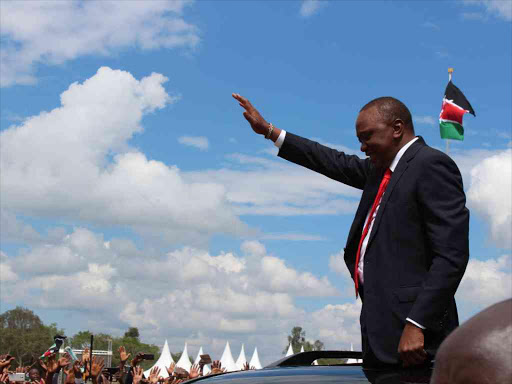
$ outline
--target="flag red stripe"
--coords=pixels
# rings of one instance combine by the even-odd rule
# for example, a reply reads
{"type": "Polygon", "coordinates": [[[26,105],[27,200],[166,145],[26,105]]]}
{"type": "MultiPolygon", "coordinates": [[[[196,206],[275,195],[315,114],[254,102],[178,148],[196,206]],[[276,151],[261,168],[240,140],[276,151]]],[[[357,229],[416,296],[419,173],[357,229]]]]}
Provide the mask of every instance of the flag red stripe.
{"type": "Polygon", "coordinates": [[[448,120],[458,122],[462,126],[463,116],[467,111],[464,110],[457,106],[443,100],[442,108],[440,116],[440,119],[448,120]]]}

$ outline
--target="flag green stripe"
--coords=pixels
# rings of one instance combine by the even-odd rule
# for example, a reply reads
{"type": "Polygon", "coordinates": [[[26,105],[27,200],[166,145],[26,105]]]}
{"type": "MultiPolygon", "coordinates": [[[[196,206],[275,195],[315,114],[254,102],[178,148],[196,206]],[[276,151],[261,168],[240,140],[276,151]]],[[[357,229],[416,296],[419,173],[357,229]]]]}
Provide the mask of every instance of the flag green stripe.
{"type": "Polygon", "coordinates": [[[440,124],[440,130],[441,138],[444,139],[448,139],[461,140],[461,142],[464,138],[464,130],[462,125],[453,122],[445,121],[441,121],[440,124]]]}

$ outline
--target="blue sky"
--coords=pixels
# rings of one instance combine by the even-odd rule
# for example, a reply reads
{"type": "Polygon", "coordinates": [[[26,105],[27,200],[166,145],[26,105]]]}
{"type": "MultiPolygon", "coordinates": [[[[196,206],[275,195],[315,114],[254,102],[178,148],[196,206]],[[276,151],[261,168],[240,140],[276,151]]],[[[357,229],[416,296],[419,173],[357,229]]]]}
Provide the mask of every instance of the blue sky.
{"type": "Polygon", "coordinates": [[[341,253],[361,193],[275,157],[278,149],[251,131],[231,93],[236,92],[248,97],[268,121],[281,128],[352,153],[360,153],[353,127],[359,108],[374,97],[389,95],[402,99],[414,115],[416,130],[430,145],[445,151],[445,142],[439,137],[438,118],[449,66],[455,68],[453,80],[471,102],[478,116],[465,116],[465,141],[450,143],[450,154],[461,168],[471,214],[470,233],[471,263],[457,295],[462,319],[499,300],[511,296],[511,70],[511,3],[491,0],[430,2],[338,1],[15,2],[1,2],[1,190],[1,311],[20,305],[30,307],[47,322],[57,322],[70,336],[80,328],[121,334],[128,326],[138,326],[144,339],[161,345],[166,337],[175,352],[187,341],[192,354],[202,347],[216,356],[229,339],[235,355],[243,342],[248,351],[257,346],[264,364],[279,357],[292,326],[302,325],[311,339],[319,338],[331,348],[359,347],[358,309],[341,253]]]}

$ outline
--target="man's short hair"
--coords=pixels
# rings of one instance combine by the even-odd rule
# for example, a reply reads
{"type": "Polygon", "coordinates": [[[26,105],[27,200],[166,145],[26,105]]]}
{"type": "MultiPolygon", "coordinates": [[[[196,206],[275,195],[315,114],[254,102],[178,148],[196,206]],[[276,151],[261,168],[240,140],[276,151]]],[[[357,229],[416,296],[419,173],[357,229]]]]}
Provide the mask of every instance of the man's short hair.
{"type": "Polygon", "coordinates": [[[389,96],[384,97],[380,97],[372,100],[365,105],[361,108],[360,113],[373,107],[375,107],[383,120],[388,123],[392,123],[394,120],[399,119],[403,121],[406,127],[410,129],[414,134],[414,127],[411,114],[409,110],[404,103],[397,99],[389,96]]]}

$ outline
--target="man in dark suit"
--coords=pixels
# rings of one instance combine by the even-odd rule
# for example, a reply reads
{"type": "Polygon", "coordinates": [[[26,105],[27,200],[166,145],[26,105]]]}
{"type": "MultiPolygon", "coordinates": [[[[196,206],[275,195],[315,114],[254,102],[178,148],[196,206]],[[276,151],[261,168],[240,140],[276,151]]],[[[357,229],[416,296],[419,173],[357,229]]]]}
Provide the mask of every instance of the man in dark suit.
{"type": "Polygon", "coordinates": [[[429,355],[433,356],[441,342],[459,324],[454,295],[466,268],[469,256],[468,236],[469,228],[469,212],[466,207],[461,175],[455,163],[447,155],[428,146],[421,137],[415,136],[411,114],[405,105],[395,98],[385,97],[373,100],[362,108],[356,122],[356,134],[361,144],[361,150],[369,157],[363,160],[354,155],[348,155],[275,127],[264,119],[248,100],[237,94],[232,95],[245,110],[244,115],[255,132],[273,141],[280,148],[278,156],[364,191],[349,233],[345,250],[345,261],[355,283],[356,295],[360,294],[363,304],[360,318],[364,364],[368,366],[395,365],[413,366],[423,364],[429,355]]]}

